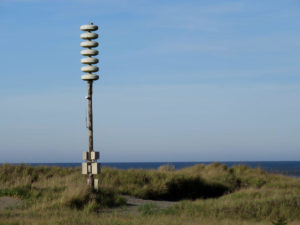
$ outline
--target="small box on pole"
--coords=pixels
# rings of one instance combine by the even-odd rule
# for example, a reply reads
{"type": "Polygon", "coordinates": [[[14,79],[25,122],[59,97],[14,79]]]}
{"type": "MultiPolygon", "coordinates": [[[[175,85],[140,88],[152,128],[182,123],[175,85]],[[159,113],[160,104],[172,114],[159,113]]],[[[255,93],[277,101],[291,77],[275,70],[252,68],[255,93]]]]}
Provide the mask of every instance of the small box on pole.
{"type": "Polygon", "coordinates": [[[96,162],[92,163],[91,164],[92,170],[92,174],[99,174],[100,172],[100,164],[96,162]]]}
{"type": "Polygon", "coordinates": [[[88,175],[88,165],[85,161],[83,164],[82,162],[82,174],[86,175],[87,173],[88,175]]]}
{"type": "Polygon", "coordinates": [[[91,160],[95,160],[99,159],[99,152],[92,151],[91,153],[90,151],[90,158],[91,160]]]}
{"type": "Polygon", "coordinates": [[[83,152],[82,155],[83,160],[90,160],[89,153],[90,152],[83,152]]]}

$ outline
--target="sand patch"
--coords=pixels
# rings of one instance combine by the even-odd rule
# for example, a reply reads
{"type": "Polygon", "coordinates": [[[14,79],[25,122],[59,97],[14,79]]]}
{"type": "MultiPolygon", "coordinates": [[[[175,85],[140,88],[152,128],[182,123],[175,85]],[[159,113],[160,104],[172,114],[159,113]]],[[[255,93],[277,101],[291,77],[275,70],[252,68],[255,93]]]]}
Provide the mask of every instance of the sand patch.
{"type": "Polygon", "coordinates": [[[0,197],[0,210],[4,210],[6,208],[12,208],[20,206],[23,202],[22,200],[10,197],[0,197]]]}

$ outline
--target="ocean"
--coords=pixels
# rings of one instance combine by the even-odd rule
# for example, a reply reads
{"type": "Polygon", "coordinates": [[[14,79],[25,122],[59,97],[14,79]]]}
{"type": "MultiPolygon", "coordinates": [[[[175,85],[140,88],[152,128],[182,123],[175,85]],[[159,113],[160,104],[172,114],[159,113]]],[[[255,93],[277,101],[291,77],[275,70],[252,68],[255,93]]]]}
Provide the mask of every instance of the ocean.
{"type": "MultiPolygon", "coordinates": [[[[253,168],[260,168],[273,173],[278,173],[290,176],[300,177],[300,161],[227,161],[219,162],[225,164],[229,167],[236,165],[247,165],[253,168]]],[[[119,169],[128,169],[132,168],[137,169],[157,169],[159,166],[168,164],[169,165],[173,165],[176,169],[180,169],[186,167],[192,166],[196,164],[210,164],[214,162],[113,162],[111,163],[101,163],[102,168],[104,166],[111,167],[119,169]]],[[[25,163],[35,166],[44,165],[49,166],[70,167],[74,167],[81,166],[81,163],[25,163]]]]}

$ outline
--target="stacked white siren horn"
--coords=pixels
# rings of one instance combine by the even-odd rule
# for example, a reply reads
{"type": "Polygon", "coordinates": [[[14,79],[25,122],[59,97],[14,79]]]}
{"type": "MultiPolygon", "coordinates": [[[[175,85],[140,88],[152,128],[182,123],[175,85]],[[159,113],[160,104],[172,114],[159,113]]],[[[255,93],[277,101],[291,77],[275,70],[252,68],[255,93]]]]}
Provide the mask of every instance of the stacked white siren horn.
{"type": "Polygon", "coordinates": [[[98,51],[91,48],[94,48],[98,46],[98,42],[92,40],[99,38],[97,33],[92,33],[92,31],[94,31],[98,30],[98,26],[91,23],[89,24],[80,26],[80,30],[88,32],[82,33],[79,38],[86,40],[86,41],[81,42],[81,47],[87,48],[89,48],[81,51],[81,55],[86,56],[88,56],[86,58],[82,58],[81,61],[82,64],[88,64],[88,65],[81,67],[81,71],[86,73],[88,73],[81,76],[81,79],[87,81],[91,81],[98,80],[100,77],[92,72],[96,72],[100,69],[92,64],[98,64],[98,60],[99,59],[91,57],[98,55],[98,51]]]}

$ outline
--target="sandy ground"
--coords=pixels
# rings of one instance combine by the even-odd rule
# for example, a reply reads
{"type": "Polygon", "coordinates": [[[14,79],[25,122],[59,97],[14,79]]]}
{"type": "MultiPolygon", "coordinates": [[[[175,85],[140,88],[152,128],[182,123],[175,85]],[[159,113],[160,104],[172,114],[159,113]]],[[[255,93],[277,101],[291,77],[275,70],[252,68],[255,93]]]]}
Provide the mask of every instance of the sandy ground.
{"type": "MultiPolygon", "coordinates": [[[[122,197],[126,199],[127,203],[125,207],[109,209],[103,210],[106,212],[116,211],[123,212],[138,212],[138,208],[139,206],[152,203],[158,206],[158,208],[163,209],[167,208],[177,203],[178,202],[166,201],[146,200],[141,199],[130,196],[123,195],[122,197]]],[[[0,197],[0,210],[4,210],[6,208],[12,208],[20,206],[23,202],[22,200],[10,197],[0,197]]]]}
{"type": "Polygon", "coordinates": [[[172,201],[164,201],[148,200],[140,199],[130,196],[123,196],[126,200],[127,198],[127,206],[130,207],[137,207],[141,205],[148,204],[155,204],[161,209],[167,208],[177,203],[178,202],[172,201]]]}
{"type": "Polygon", "coordinates": [[[125,205],[127,206],[108,209],[103,210],[103,212],[110,212],[127,213],[131,212],[136,213],[138,213],[138,210],[139,206],[147,204],[153,204],[157,205],[159,209],[164,209],[169,207],[179,202],[171,201],[164,201],[150,200],[146,200],[133,197],[131,196],[123,195],[121,196],[127,200],[127,204],[125,205]]]}
{"type": "Polygon", "coordinates": [[[10,197],[0,197],[0,210],[2,210],[6,208],[15,207],[20,206],[21,205],[23,201],[22,200],[10,197]]]}

